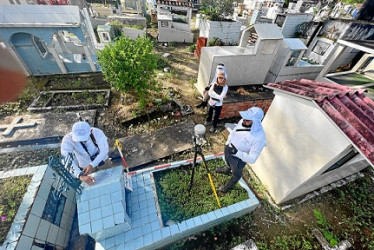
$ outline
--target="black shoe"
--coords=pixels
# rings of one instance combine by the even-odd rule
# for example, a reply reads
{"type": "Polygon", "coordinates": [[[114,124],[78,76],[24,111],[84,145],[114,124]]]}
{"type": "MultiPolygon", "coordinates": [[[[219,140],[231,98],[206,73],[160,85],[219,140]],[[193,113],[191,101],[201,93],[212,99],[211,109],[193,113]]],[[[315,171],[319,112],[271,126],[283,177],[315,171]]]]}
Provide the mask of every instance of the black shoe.
{"type": "Polygon", "coordinates": [[[219,173],[227,175],[231,175],[231,170],[226,168],[216,168],[216,172],[219,173]]]}
{"type": "Polygon", "coordinates": [[[225,186],[221,186],[219,189],[220,192],[222,193],[226,193],[232,189],[235,185],[238,182],[235,179],[234,175],[230,180],[225,186]]]}

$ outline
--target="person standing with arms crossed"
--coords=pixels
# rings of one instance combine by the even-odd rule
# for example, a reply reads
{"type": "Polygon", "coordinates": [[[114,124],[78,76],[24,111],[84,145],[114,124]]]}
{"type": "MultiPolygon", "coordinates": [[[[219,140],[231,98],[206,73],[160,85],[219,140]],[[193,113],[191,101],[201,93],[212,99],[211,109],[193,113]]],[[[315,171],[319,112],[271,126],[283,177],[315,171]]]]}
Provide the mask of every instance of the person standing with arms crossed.
{"type": "Polygon", "coordinates": [[[207,107],[209,99],[210,98],[208,92],[211,86],[216,82],[216,78],[218,71],[224,71],[225,73],[225,77],[227,82],[227,76],[226,69],[223,63],[218,63],[214,76],[214,77],[210,84],[206,87],[205,88],[203,92],[203,98],[201,103],[197,105],[196,104],[196,108],[202,108],[207,107]]]}
{"type": "Polygon", "coordinates": [[[208,92],[210,98],[208,102],[208,110],[205,125],[210,125],[212,122],[212,127],[210,130],[212,133],[216,131],[218,123],[219,117],[221,113],[223,102],[224,96],[225,98],[228,90],[228,87],[226,83],[226,72],[222,70],[218,70],[216,76],[216,80],[214,84],[212,84],[208,92]]]}

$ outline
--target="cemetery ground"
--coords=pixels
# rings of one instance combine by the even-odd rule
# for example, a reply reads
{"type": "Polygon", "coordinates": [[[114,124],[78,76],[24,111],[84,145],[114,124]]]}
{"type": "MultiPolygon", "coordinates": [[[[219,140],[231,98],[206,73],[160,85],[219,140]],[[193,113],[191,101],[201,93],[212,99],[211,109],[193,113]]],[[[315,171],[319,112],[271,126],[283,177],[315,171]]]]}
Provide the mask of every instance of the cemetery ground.
{"type": "MultiPolygon", "coordinates": [[[[363,171],[364,176],[352,182],[322,194],[300,204],[296,201],[287,209],[283,210],[272,205],[267,196],[265,188],[258,182],[253,174],[245,170],[244,178],[260,200],[261,205],[251,213],[225,223],[166,247],[168,249],[229,249],[252,238],[259,249],[321,249],[320,245],[311,231],[316,228],[320,230],[328,241],[333,244],[345,240],[351,242],[355,249],[374,249],[374,175],[371,169],[363,171]]],[[[96,120],[96,126],[103,129],[110,141],[127,136],[152,131],[185,121],[189,119],[197,123],[204,123],[205,110],[193,108],[200,102],[198,92],[193,85],[196,81],[198,68],[198,62],[188,50],[188,45],[175,45],[166,47],[159,45],[156,48],[160,56],[156,78],[160,87],[158,92],[152,92],[144,111],[140,111],[137,106],[136,99],[131,93],[123,94],[111,90],[109,106],[98,109],[96,120]],[[182,104],[192,106],[195,113],[183,116],[179,110],[165,111],[161,108],[172,102],[173,98],[182,104]],[[148,111],[148,115],[141,115],[148,111]],[[170,68],[164,72],[165,67],[170,68]]],[[[8,115],[17,113],[21,114],[28,113],[27,108],[39,95],[41,91],[62,90],[106,89],[111,87],[102,78],[101,74],[39,77],[29,78],[29,85],[17,101],[0,105],[0,119],[8,115]]],[[[0,171],[46,164],[48,156],[60,153],[58,148],[0,153],[0,171]]],[[[223,131],[216,133],[207,133],[207,142],[203,147],[203,151],[206,155],[223,151],[225,139],[223,131]]],[[[148,166],[153,166],[161,163],[192,158],[193,154],[192,149],[154,162],[148,166]]],[[[22,197],[22,193],[13,192],[17,185],[7,186],[7,190],[14,199],[22,197]]],[[[78,102],[83,103],[92,96],[77,95],[78,102]]],[[[9,210],[0,210],[2,216],[7,216],[6,220],[11,220],[9,210]]],[[[62,109],[53,109],[49,112],[63,113],[67,111],[62,109]]],[[[0,183],[1,194],[5,193],[4,184],[0,183]]]]}

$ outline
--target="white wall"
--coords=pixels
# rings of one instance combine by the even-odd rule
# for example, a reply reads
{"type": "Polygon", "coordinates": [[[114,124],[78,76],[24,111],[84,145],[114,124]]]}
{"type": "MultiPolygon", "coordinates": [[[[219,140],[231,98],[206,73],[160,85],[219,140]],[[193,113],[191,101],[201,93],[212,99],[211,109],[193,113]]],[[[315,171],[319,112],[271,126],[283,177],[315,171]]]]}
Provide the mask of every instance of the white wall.
{"type": "Polygon", "coordinates": [[[318,63],[320,64],[324,64],[329,54],[334,50],[335,46],[333,41],[329,39],[320,37],[315,37],[308,48],[308,49],[305,53],[305,57],[312,59],[318,63]],[[322,42],[330,44],[330,46],[323,55],[320,55],[312,51],[318,41],[322,41],[322,42]]]}
{"type": "Polygon", "coordinates": [[[263,122],[263,126],[266,134],[267,144],[256,163],[251,166],[253,170],[272,196],[276,203],[282,203],[289,199],[292,192],[323,168],[332,163],[330,162],[350,145],[349,141],[343,134],[324,114],[314,102],[277,91],[274,91],[275,97],[267,113],[263,122]]]}
{"type": "Polygon", "coordinates": [[[297,80],[306,79],[315,80],[318,75],[321,71],[323,67],[323,65],[313,65],[304,67],[291,66],[287,66],[282,69],[278,74],[275,74],[271,71],[270,70],[265,80],[266,83],[271,82],[281,82],[287,80],[297,80]]]}
{"type": "Polygon", "coordinates": [[[186,31],[190,32],[191,31],[190,26],[189,24],[184,23],[172,22],[172,28],[174,28],[179,30],[186,31]]]}
{"type": "Polygon", "coordinates": [[[285,38],[290,38],[295,37],[296,27],[298,25],[304,22],[308,22],[312,20],[314,16],[315,15],[309,14],[291,14],[287,15],[282,27],[281,30],[282,33],[285,38]]]}
{"type": "Polygon", "coordinates": [[[192,32],[188,32],[186,31],[180,30],[173,28],[161,28],[159,25],[158,34],[158,41],[161,42],[179,42],[192,43],[193,41],[193,36],[194,36],[192,32]]]}
{"type": "Polygon", "coordinates": [[[313,177],[299,187],[287,197],[287,201],[317,189],[344,178],[348,176],[358,172],[369,166],[368,162],[359,154],[348,162],[342,167],[323,174],[318,173],[315,177],[313,177]]]}
{"type": "Polygon", "coordinates": [[[129,37],[134,40],[145,35],[145,29],[142,30],[133,28],[125,27],[121,29],[123,30],[121,31],[125,34],[124,35],[129,37]]]}
{"type": "MultiPolygon", "coordinates": [[[[221,62],[224,63],[227,70],[228,80],[227,82],[228,86],[235,86],[257,84],[263,84],[266,76],[274,58],[274,54],[270,54],[266,55],[261,53],[263,51],[260,44],[257,54],[254,53],[255,48],[253,46],[248,48],[242,48],[238,46],[225,46],[203,47],[200,59],[197,88],[201,92],[210,83],[214,76],[216,66],[221,62]]],[[[281,40],[274,40],[276,43],[281,40]]],[[[276,51],[277,46],[275,48],[276,51]]]]}
{"type": "Polygon", "coordinates": [[[213,21],[201,20],[200,25],[200,32],[199,37],[205,37],[208,39],[207,42],[208,44],[211,39],[218,38],[223,42],[226,44],[235,44],[239,42],[241,26],[242,26],[241,22],[223,22],[213,21]]]}
{"type": "Polygon", "coordinates": [[[354,49],[350,47],[346,47],[346,48],[343,52],[333,63],[330,68],[330,71],[332,71],[336,69],[340,66],[346,65],[350,63],[355,56],[359,53],[359,50],[354,49]]]}

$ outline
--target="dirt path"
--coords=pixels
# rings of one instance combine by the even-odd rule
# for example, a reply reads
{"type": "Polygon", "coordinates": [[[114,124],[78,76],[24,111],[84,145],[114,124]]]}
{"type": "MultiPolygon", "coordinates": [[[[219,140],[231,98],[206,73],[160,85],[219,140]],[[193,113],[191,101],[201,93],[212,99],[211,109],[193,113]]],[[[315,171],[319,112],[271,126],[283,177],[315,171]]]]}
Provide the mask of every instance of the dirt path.
{"type": "MultiPolygon", "coordinates": [[[[190,105],[193,109],[194,113],[190,118],[197,124],[203,124],[206,117],[206,109],[199,109],[194,107],[201,102],[199,98],[201,96],[194,85],[197,81],[199,62],[193,55],[193,53],[188,52],[185,44],[172,47],[158,47],[158,51],[161,53],[170,53],[169,60],[174,77],[163,82],[164,87],[170,87],[180,94],[180,98],[179,99],[182,103],[190,105]]],[[[206,137],[209,143],[204,148],[204,153],[215,153],[223,151],[223,147],[225,139],[222,133],[213,133],[207,132],[206,137]]]]}

